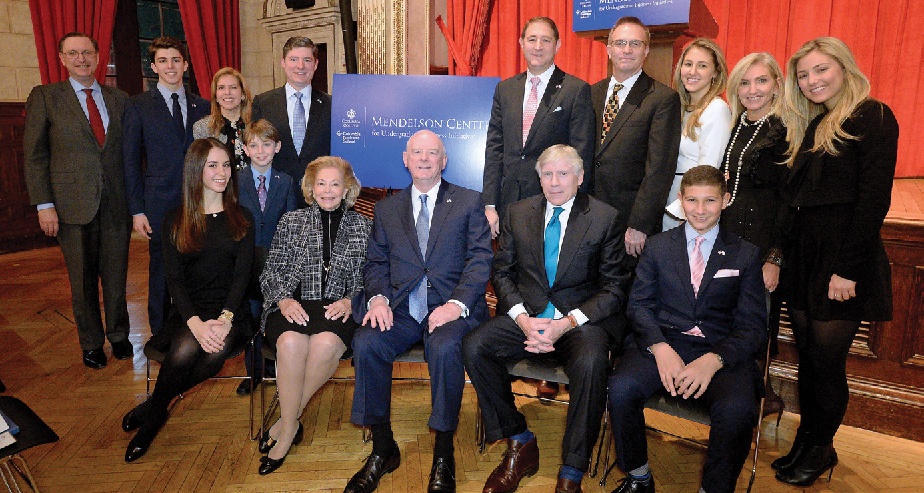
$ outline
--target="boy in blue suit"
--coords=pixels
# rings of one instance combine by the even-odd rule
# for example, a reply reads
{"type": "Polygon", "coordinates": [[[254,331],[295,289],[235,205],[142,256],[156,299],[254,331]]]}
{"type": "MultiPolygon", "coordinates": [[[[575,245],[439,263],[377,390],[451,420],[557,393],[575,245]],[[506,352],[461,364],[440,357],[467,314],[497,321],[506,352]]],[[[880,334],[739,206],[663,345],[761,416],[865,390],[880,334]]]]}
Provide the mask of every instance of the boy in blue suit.
{"type": "MultiPolygon", "coordinates": [[[[277,129],[264,118],[250,124],[243,132],[244,151],[250,159],[250,165],[238,171],[239,200],[253,215],[255,222],[255,245],[268,251],[270,247],[280,219],[286,213],[296,208],[296,193],[291,176],[272,167],[273,160],[281,147],[281,140],[277,129]]],[[[238,395],[245,396],[251,393],[252,387],[259,384],[262,380],[264,360],[261,355],[263,338],[257,334],[252,351],[248,344],[245,354],[245,362],[249,376],[253,376],[253,385],[249,378],[241,382],[236,391],[238,395]],[[253,360],[253,352],[258,356],[253,360]]],[[[257,288],[250,299],[252,313],[256,320],[260,319],[262,308],[262,295],[257,288]]]]}
{"type": "Polygon", "coordinates": [[[700,492],[715,493],[732,492],[749,450],[753,427],[757,421],[760,374],[754,359],[766,340],[767,309],[761,268],[763,262],[757,247],[720,227],[718,218],[730,199],[722,173],[711,166],[700,165],[686,172],[682,178],[679,195],[687,221],[679,226],[652,237],[641,255],[626,311],[634,329],[624,345],[625,352],[609,381],[609,401],[619,466],[628,475],[613,493],[654,492],[654,483],[648,463],[643,410],[646,399],[661,389],[678,398],[700,399],[708,409],[711,423],[707,456],[704,466],[700,492]]]}
{"type": "Polygon", "coordinates": [[[122,153],[129,213],[133,216],[133,230],[149,240],[149,257],[148,315],[152,335],[158,333],[163,326],[169,306],[160,232],[165,213],[180,206],[185,152],[193,141],[192,128],[194,123],[210,113],[209,102],[187,90],[183,84],[183,75],[188,67],[185,48],[179,40],[171,37],[162,37],[154,40],[149,48],[152,70],[159,75],[156,88],[133,97],[126,109],[123,119],[122,153]]]}

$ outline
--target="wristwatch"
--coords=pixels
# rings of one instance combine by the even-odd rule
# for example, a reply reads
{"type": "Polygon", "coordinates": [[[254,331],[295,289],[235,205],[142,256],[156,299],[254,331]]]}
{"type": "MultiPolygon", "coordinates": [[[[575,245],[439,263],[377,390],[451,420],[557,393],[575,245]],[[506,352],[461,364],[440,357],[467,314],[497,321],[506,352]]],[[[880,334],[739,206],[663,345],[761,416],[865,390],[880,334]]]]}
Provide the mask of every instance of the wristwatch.
{"type": "Polygon", "coordinates": [[[232,323],[234,318],[234,314],[230,310],[224,309],[221,313],[218,318],[219,319],[227,320],[230,323],[232,323]]]}

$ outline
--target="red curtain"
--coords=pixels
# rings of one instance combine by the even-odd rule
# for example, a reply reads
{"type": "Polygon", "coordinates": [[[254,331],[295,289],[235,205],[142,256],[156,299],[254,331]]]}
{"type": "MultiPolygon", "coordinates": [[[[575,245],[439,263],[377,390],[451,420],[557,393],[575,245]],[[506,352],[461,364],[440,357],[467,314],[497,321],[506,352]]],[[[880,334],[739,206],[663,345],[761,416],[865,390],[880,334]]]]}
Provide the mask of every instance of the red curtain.
{"type": "MultiPolygon", "coordinates": [[[[559,30],[562,43],[561,48],[555,60],[556,64],[566,72],[592,83],[607,76],[607,58],[605,44],[581,37],[573,33],[572,22],[571,1],[553,0],[522,0],[518,1],[498,0],[491,3],[490,14],[482,46],[481,57],[474,75],[508,77],[526,70],[525,60],[518,43],[523,26],[528,19],[537,16],[546,16],[555,21],[559,30]]],[[[447,0],[447,18],[457,39],[466,24],[472,23],[465,17],[471,15],[472,7],[479,0],[447,0]]],[[[450,73],[465,73],[464,67],[460,67],[450,60],[450,73]]]]}
{"type": "MultiPolygon", "coordinates": [[[[851,48],[862,71],[869,77],[872,87],[872,96],[887,103],[895,113],[900,126],[899,150],[896,177],[924,177],[924,141],[921,137],[923,130],[919,115],[924,114],[924,34],[920,27],[924,22],[924,2],[916,0],[830,0],[823,2],[792,2],[785,0],[701,0],[692,2],[690,32],[715,38],[725,51],[730,68],[747,54],[757,51],[767,51],[774,55],[783,67],[791,54],[805,42],[819,36],[834,36],[840,38],[851,48]]],[[[675,50],[689,39],[678,40],[675,50]]]]}
{"type": "Polygon", "coordinates": [[[65,34],[76,31],[83,32],[96,39],[99,45],[99,64],[96,71],[96,78],[100,81],[104,80],[109,59],[113,28],[116,12],[117,0],[29,0],[34,36],[41,79],[43,84],[55,83],[65,80],[69,75],[59,60],[57,46],[59,39],[65,34]]]}
{"type": "Polygon", "coordinates": [[[240,21],[239,0],[179,0],[179,8],[189,50],[189,54],[200,95],[204,98],[210,99],[210,87],[212,76],[219,69],[226,66],[241,70],[240,21]]]}
{"type": "Polygon", "coordinates": [[[449,65],[449,73],[455,75],[475,75],[480,60],[486,27],[490,10],[491,0],[461,0],[454,3],[450,1],[447,5],[447,16],[452,24],[448,27],[438,15],[435,21],[446,39],[452,61],[449,65]]]}

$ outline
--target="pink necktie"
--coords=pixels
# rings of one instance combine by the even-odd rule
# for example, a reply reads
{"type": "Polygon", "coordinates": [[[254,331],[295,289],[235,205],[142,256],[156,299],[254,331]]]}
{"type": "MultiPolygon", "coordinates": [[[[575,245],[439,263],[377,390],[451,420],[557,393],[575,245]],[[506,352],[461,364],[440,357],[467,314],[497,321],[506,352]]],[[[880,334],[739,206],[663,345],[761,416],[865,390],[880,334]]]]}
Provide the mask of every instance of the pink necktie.
{"type": "Polygon", "coordinates": [[[262,212],[265,208],[267,197],[267,190],[265,185],[266,177],[263,175],[258,176],[259,181],[259,185],[257,189],[259,204],[262,212]]]}
{"type": "Polygon", "coordinates": [[[92,95],[92,89],[88,88],[83,90],[87,96],[86,102],[87,102],[88,117],[91,128],[100,146],[105,146],[105,129],[102,121],[101,114],[95,101],[92,95]]]}
{"type": "Polygon", "coordinates": [[[706,264],[705,263],[700,247],[705,238],[702,236],[697,236],[695,239],[695,244],[690,257],[691,281],[694,290],[694,294],[698,296],[698,291],[703,277],[706,264]]]}
{"type": "Polygon", "coordinates": [[[540,82],[540,77],[532,77],[530,80],[532,86],[524,107],[523,114],[523,135],[522,133],[523,144],[525,145],[532,123],[538,107],[538,93],[537,89],[540,82]]]}

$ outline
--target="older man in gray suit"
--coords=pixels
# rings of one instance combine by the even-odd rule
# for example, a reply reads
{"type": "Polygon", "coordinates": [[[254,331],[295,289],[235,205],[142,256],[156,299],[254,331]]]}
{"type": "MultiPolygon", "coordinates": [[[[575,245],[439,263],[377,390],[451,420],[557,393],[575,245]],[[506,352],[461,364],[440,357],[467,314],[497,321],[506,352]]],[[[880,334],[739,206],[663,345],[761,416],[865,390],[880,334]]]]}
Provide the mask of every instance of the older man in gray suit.
{"type": "Polygon", "coordinates": [[[126,280],[131,222],[127,207],[123,177],[121,147],[122,131],[121,120],[128,96],[120,90],[99,84],[94,77],[98,61],[98,46],[95,40],[83,33],[68,33],[58,43],[59,58],[69,73],[69,79],[60,83],[36,86],[27,100],[24,140],[25,176],[31,203],[37,206],[40,226],[46,235],[58,237],[71,285],[73,310],[85,366],[96,369],[106,366],[107,358],[102,346],[107,337],[112,345],[113,356],[119,359],[131,358],[134,350],[128,340],[129,322],[126,301],[126,280]],[[99,302],[99,280],[102,284],[106,326],[104,330],[99,302]]]}

